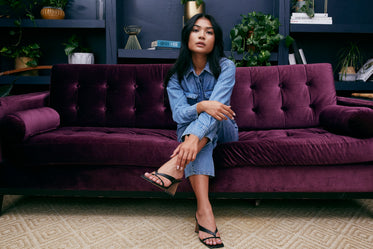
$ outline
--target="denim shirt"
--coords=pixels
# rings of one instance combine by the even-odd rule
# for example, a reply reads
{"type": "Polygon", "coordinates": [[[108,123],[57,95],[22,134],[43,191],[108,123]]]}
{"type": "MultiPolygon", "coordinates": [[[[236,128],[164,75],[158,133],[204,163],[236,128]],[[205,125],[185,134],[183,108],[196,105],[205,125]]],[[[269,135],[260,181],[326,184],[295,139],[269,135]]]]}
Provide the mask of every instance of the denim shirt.
{"type": "Polygon", "coordinates": [[[197,109],[197,103],[204,100],[214,100],[226,105],[230,105],[230,99],[235,81],[235,75],[236,69],[234,63],[225,57],[220,60],[221,72],[217,80],[214,76],[207,63],[203,71],[198,76],[193,67],[184,75],[180,85],[176,72],[171,78],[168,83],[167,90],[171,107],[173,118],[177,124],[178,132],[178,137],[180,142],[185,135],[194,134],[201,140],[209,132],[209,128],[213,126],[218,121],[205,112],[198,114],[197,109]]]}

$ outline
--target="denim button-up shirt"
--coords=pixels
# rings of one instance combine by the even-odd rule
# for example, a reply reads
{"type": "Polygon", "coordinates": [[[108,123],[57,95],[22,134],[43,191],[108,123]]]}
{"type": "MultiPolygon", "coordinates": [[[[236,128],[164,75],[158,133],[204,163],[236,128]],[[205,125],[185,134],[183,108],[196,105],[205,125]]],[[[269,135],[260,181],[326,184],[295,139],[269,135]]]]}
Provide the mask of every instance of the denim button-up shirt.
{"type": "Polygon", "coordinates": [[[178,137],[180,142],[185,135],[194,134],[201,140],[209,132],[209,128],[213,126],[218,121],[205,112],[198,114],[196,106],[198,102],[205,100],[214,100],[226,105],[230,105],[230,99],[235,81],[235,73],[236,69],[234,63],[230,60],[226,58],[222,58],[220,62],[221,72],[217,80],[214,76],[207,62],[203,71],[198,76],[191,65],[190,70],[184,75],[180,85],[176,72],[171,78],[168,83],[167,90],[174,120],[178,125],[178,137]]]}

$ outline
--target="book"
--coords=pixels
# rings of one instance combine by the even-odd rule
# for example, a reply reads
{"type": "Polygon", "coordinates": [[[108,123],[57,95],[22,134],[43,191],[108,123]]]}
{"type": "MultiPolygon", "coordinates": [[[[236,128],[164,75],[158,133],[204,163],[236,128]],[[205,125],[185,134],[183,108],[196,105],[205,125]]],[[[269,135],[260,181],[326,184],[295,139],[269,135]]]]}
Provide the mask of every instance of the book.
{"type": "Polygon", "coordinates": [[[292,24],[324,24],[328,25],[333,24],[332,18],[330,17],[326,18],[312,19],[291,19],[290,22],[292,24]]]}
{"type": "Polygon", "coordinates": [[[356,80],[361,80],[365,82],[373,75],[373,58],[368,60],[367,61],[359,70],[356,75],[356,80]]]}
{"type": "Polygon", "coordinates": [[[305,13],[293,12],[291,18],[298,19],[303,19],[301,18],[310,19],[326,18],[328,17],[328,13],[314,13],[314,17],[310,17],[305,13]]]}
{"type": "Polygon", "coordinates": [[[181,42],[179,41],[160,40],[156,40],[151,43],[151,47],[156,48],[175,48],[177,49],[181,47],[181,42]]]}
{"type": "Polygon", "coordinates": [[[290,23],[295,24],[332,24],[332,17],[330,17],[329,18],[328,13],[316,13],[315,12],[314,17],[310,17],[305,13],[292,13],[291,20],[290,18],[290,23]]]}

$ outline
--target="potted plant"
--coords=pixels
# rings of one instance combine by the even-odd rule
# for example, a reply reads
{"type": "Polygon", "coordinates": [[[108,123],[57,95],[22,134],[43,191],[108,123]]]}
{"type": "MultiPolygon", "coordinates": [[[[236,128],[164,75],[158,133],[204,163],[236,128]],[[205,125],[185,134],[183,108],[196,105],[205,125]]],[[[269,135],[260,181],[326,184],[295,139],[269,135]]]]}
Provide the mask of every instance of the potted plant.
{"type": "Polygon", "coordinates": [[[339,76],[339,80],[344,81],[355,81],[356,77],[356,72],[360,67],[362,65],[363,59],[359,48],[356,43],[351,42],[349,45],[341,49],[338,53],[338,57],[339,61],[336,68],[340,68],[339,76]]]}
{"type": "Polygon", "coordinates": [[[68,0],[43,0],[43,5],[44,7],[42,8],[40,13],[43,19],[64,19],[65,15],[65,14],[64,10],[68,2],[68,0]]]}
{"type": "Polygon", "coordinates": [[[292,8],[294,11],[295,12],[305,13],[310,17],[314,17],[314,0],[292,0],[292,8]]]}
{"type": "MultiPolygon", "coordinates": [[[[7,57],[12,58],[15,60],[15,69],[30,67],[35,67],[38,65],[38,61],[41,56],[41,52],[40,47],[38,43],[34,43],[27,45],[23,45],[3,47],[0,51],[0,54],[7,57]]],[[[28,73],[24,73],[23,75],[37,75],[37,71],[32,71],[28,73]]]]}
{"type": "Polygon", "coordinates": [[[65,45],[65,50],[64,48],[65,53],[68,57],[68,63],[71,64],[94,64],[94,55],[91,51],[91,49],[83,46],[82,45],[81,39],[76,35],[72,35],[64,45],[65,45]]]}
{"type": "Polygon", "coordinates": [[[271,55],[271,51],[278,47],[279,44],[283,37],[279,32],[280,21],[270,14],[264,14],[260,12],[252,12],[247,15],[241,15],[242,19],[240,24],[235,25],[233,29],[230,32],[230,36],[232,43],[231,51],[232,55],[231,59],[235,62],[236,66],[261,66],[270,65],[269,60],[271,55]],[[243,55],[242,60],[235,60],[233,57],[234,52],[236,52],[243,55]]]}
{"type": "Polygon", "coordinates": [[[195,15],[201,13],[205,13],[205,5],[204,0],[181,0],[181,4],[185,5],[184,6],[184,19],[183,17],[184,23],[186,22],[195,15]]]}

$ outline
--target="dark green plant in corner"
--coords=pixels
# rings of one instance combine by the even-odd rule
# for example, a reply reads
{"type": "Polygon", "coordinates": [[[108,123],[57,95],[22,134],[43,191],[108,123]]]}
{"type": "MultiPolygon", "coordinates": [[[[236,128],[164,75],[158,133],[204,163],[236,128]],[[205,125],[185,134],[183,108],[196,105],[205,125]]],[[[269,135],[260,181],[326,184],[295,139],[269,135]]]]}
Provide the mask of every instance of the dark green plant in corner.
{"type": "Polygon", "coordinates": [[[360,68],[363,63],[363,57],[357,44],[353,42],[352,42],[347,46],[343,47],[338,53],[338,61],[339,61],[336,67],[336,69],[340,68],[340,72],[342,76],[346,76],[348,74],[354,74],[360,68]]]}
{"type": "Polygon", "coordinates": [[[235,25],[233,29],[230,32],[230,36],[232,43],[231,51],[232,55],[230,59],[232,59],[238,67],[245,66],[267,66],[271,65],[269,61],[272,51],[277,48],[280,42],[284,37],[279,32],[280,21],[270,14],[264,14],[260,12],[252,12],[247,15],[241,15],[242,19],[240,24],[235,25]],[[235,51],[238,54],[242,54],[242,60],[236,60],[232,57],[235,51]]]}

